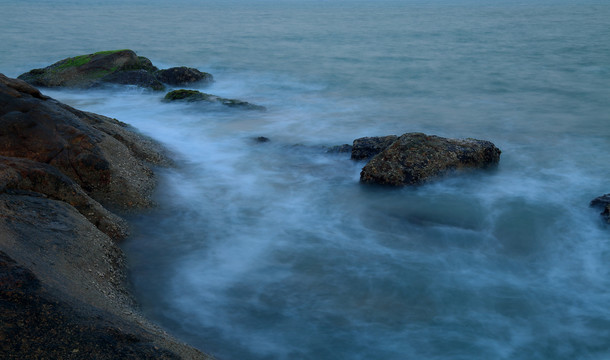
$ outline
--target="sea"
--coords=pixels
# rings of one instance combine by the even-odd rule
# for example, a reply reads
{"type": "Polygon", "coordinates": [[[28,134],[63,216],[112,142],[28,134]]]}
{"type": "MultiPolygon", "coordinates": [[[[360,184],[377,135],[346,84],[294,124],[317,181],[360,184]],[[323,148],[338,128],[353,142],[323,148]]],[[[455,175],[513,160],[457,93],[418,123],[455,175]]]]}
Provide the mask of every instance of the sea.
{"type": "Polygon", "coordinates": [[[484,359],[610,359],[610,228],[589,201],[610,191],[610,3],[606,1],[552,0],[529,1],[511,0],[136,0],[0,0],[0,71],[11,78],[68,57],[105,50],[130,48],[162,68],[188,66],[213,74],[215,83],[190,88],[267,107],[265,111],[249,111],[220,106],[162,102],[165,93],[128,86],[88,90],[42,89],[43,93],[80,109],[118,118],[165,145],[176,165],[157,169],[156,207],[128,217],[133,235],[121,244],[128,257],[131,286],[143,313],[172,335],[222,360],[311,359],[321,360],[484,359]],[[367,136],[400,135],[409,132],[492,141],[503,152],[497,169],[452,174],[417,187],[391,188],[360,184],[358,175],[365,163],[328,149],[367,136]]]}

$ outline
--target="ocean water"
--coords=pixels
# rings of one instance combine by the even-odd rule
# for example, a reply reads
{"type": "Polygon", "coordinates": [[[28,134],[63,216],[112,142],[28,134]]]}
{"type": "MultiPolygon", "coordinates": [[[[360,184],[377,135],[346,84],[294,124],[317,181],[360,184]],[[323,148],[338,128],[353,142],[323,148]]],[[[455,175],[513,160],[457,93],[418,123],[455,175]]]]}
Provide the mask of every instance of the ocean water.
{"type": "Polygon", "coordinates": [[[0,72],[11,77],[73,55],[128,47],[162,67],[186,65],[214,74],[216,82],[201,91],[266,106],[266,113],[161,102],[163,94],[130,87],[84,91],[43,89],[44,93],[79,108],[120,119],[165,144],[174,153],[176,167],[158,170],[157,208],[131,217],[133,236],[122,244],[129,257],[132,284],[143,312],[177,337],[221,359],[608,359],[610,355],[610,229],[587,203],[610,189],[610,4],[600,1],[421,1],[293,0],[216,1],[0,1],[0,72]],[[415,188],[390,189],[358,184],[363,162],[350,161],[349,154],[328,154],[325,147],[352,142],[356,138],[418,131],[454,138],[472,137],[493,141],[503,152],[497,170],[463,173],[415,188]],[[257,136],[269,137],[270,142],[256,143],[257,136]]]}

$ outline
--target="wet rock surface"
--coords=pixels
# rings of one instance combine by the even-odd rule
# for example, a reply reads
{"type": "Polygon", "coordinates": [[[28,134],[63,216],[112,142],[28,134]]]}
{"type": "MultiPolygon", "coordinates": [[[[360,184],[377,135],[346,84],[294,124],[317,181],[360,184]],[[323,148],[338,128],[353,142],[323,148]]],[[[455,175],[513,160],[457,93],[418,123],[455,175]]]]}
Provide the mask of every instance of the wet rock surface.
{"type": "Polygon", "coordinates": [[[140,70],[148,73],[158,70],[152,64],[150,60],[144,57],[138,56],[130,49],[121,50],[105,51],[63,59],[55,63],[44,68],[32,70],[17,77],[35,86],[50,87],[69,87],[86,88],[98,85],[107,82],[115,82],[142,86],[143,84],[137,82],[129,83],[124,80],[128,78],[124,76],[122,82],[119,82],[117,74],[125,72],[140,70]]]}
{"type": "Polygon", "coordinates": [[[610,194],[605,194],[594,199],[590,202],[590,206],[596,208],[603,210],[600,214],[605,220],[609,225],[610,223],[610,194]]]}
{"type": "Polygon", "coordinates": [[[186,67],[174,67],[172,68],[160,70],[155,73],[156,78],[160,81],[167,84],[177,86],[181,86],[198,83],[204,84],[213,82],[213,76],[208,73],[199,71],[198,69],[186,67]]]}
{"type": "Polygon", "coordinates": [[[139,56],[130,49],[105,51],[63,59],[44,68],[34,69],[17,77],[34,86],[50,87],[84,88],[99,87],[108,84],[133,85],[154,90],[164,90],[166,85],[181,86],[193,84],[204,84],[213,82],[213,75],[194,68],[184,67],[176,67],[160,70],[146,57],[139,56]]]}
{"type": "Polygon", "coordinates": [[[125,125],[116,120],[74,109],[53,99],[44,97],[34,88],[20,80],[10,79],[0,73],[0,156],[25,158],[54,166],[75,182],[93,198],[102,204],[122,209],[151,206],[150,194],[156,183],[152,172],[146,162],[162,161],[164,157],[158,150],[151,146],[147,147],[148,139],[139,144],[136,139],[144,137],[129,131],[125,125]]]}
{"type": "Polygon", "coordinates": [[[159,145],[134,132],[125,124],[115,119],[77,110],[43,95],[36,89],[23,81],[0,75],[0,353],[6,359],[80,359],[85,358],[108,359],[209,359],[207,355],[179,342],[139,315],[127,288],[124,254],[115,242],[125,237],[128,231],[126,222],[104,206],[124,211],[151,206],[150,193],[156,184],[150,164],[163,165],[170,164],[159,145]]]}
{"type": "Polygon", "coordinates": [[[406,133],[398,138],[382,151],[371,159],[362,170],[360,178],[361,182],[395,186],[418,185],[445,174],[450,171],[472,168],[485,168],[495,165],[499,162],[501,151],[492,143],[488,141],[472,139],[458,140],[426,135],[422,133],[406,133]]]}
{"type": "Polygon", "coordinates": [[[228,99],[205,93],[195,90],[180,89],[169,92],[165,95],[164,100],[169,102],[176,101],[193,102],[214,103],[221,104],[225,106],[247,110],[256,110],[263,111],[267,109],[265,107],[234,99],[228,99]]]}
{"type": "Polygon", "coordinates": [[[387,148],[395,141],[399,138],[395,135],[388,135],[390,136],[376,137],[365,137],[357,139],[353,141],[353,145],[351,151],[351,158],[354,160],[362,160],[371,158],[387,148]]]}

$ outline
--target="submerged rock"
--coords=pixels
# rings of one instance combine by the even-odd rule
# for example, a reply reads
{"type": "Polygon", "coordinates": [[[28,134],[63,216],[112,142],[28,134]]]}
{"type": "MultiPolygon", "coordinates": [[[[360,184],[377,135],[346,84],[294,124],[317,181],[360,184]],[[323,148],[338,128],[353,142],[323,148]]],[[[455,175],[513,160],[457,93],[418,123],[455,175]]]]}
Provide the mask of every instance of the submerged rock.
{"type": "Polygon", "coordinates": [[[363,168],[360,177],[361,182],[398,186],[420,184],[453,170],[468,168],[485,168],[497,164],[500,158],[501,151],[492,143],[488,141],[472,139],[461,140],[444,138],[436,136],[431,136],[421,133],[405,133],[384,150],[372,158],[363,168]]]}
{"type": "Polygon", "coordinates": [[[234,99],[228,99],[216,96],[217,95],[208,94],[195,90],[179,89],[167,93],[164,98],[165,101],[176,101],[197,102],[218,103],[230,107],[239,108],[247,110],[258,110],[263,111],[267,109],[265,107],[234,99]]]}
{"type": "Polygon", "coordinates": [[[376,155],[387,148],[395,141],[399,138],[395,135],[388,135],[390,136],[378,137],[365,137],[354,140],[351,152],[351,159],[356,160],[362,160],[370,158],[376,155]]]}
{"type": "Polygon", "coordinates": [[[328,148],[327,153],[352,153],[353,149],[352,145],[346,144],[342,144],[344,145],[331,146],[333,147],[328,148]]]}
{"type": "Polygon", "coordinates": [[[133,75],[120,77],[118,73],[129,71],[140,70],[146,72],[157,71],[148,58],[138,56],[130,49],[121,50],[105,51],[63,59],[45,68],[32,70],[17,77],[35,86],[52,87],[69,87],[86,88],[108,82],[116,82],[121,79],[118,83],[144,86],[139,77],[133,75]],[[126,82],[131,78],[134,82],[126,82]]]}
{"type": "Polygon", "coordinates": [[[155,73],[157,79],[162,82],[170,85],[181,86],[187,85],[195,83],[208,83],[213,82],[213,77],[210,73],[202,72],[197,69],[186,67],[174,67],[168,69],[160,70],[155,73]]]}
{"type": "Polygon", "coordinates": [[[270,139],[266,137],[262,136],[259,136],[252,139],[257,143],[263,143],[270,142],[270,139]]]}
{"type": "Polygon", "coordinates": [[[610,194],[606,194],[601,196],[594,199],[590,202],[590,206],[595,208],[602,209],[602,212],[599,214],[602,215],[606,222],[610,224],[610,194]]]}

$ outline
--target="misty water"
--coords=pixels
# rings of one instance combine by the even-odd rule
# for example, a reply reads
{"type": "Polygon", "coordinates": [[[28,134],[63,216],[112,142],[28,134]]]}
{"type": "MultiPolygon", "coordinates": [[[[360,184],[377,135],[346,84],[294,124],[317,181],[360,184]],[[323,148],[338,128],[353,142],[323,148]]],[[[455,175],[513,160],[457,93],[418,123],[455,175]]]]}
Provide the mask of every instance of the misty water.
{"type": "Polygon", "coordinates": [[[174,156],[176,167],[157,169],[159,184],[155,197],[159,207],[130,217],[133,235],[122,245],[128,256],[132,286],[144,313],[179,338],[221,359],[610,359],[610,230],[588,201],[610,191],[610,4],[591,1],[520,2],[516,1],[216,1],[0,1],[0,72],[13,77],[64,58],[103,50],[130,48],[162,68],[186,65],[214,74],[215,83],[197,90],[266,106],[266,112],[161,102],[164,94],[131,87],[81,91],[44,88],[42,92],[76,107],[117,118],[165,144],[174,156]],[[365,162],[353,162],[346,153],[328,153],[326,148],[366,136],[398,134],[420,132],[455,138],[472,137],[492,141],[503,151],[498,169],[457,174],[416,188],[389,189],[359,184],[359,173],[365,162]],[[252,140],[261,135],[271,139],[263,144],[252,140]]]}

